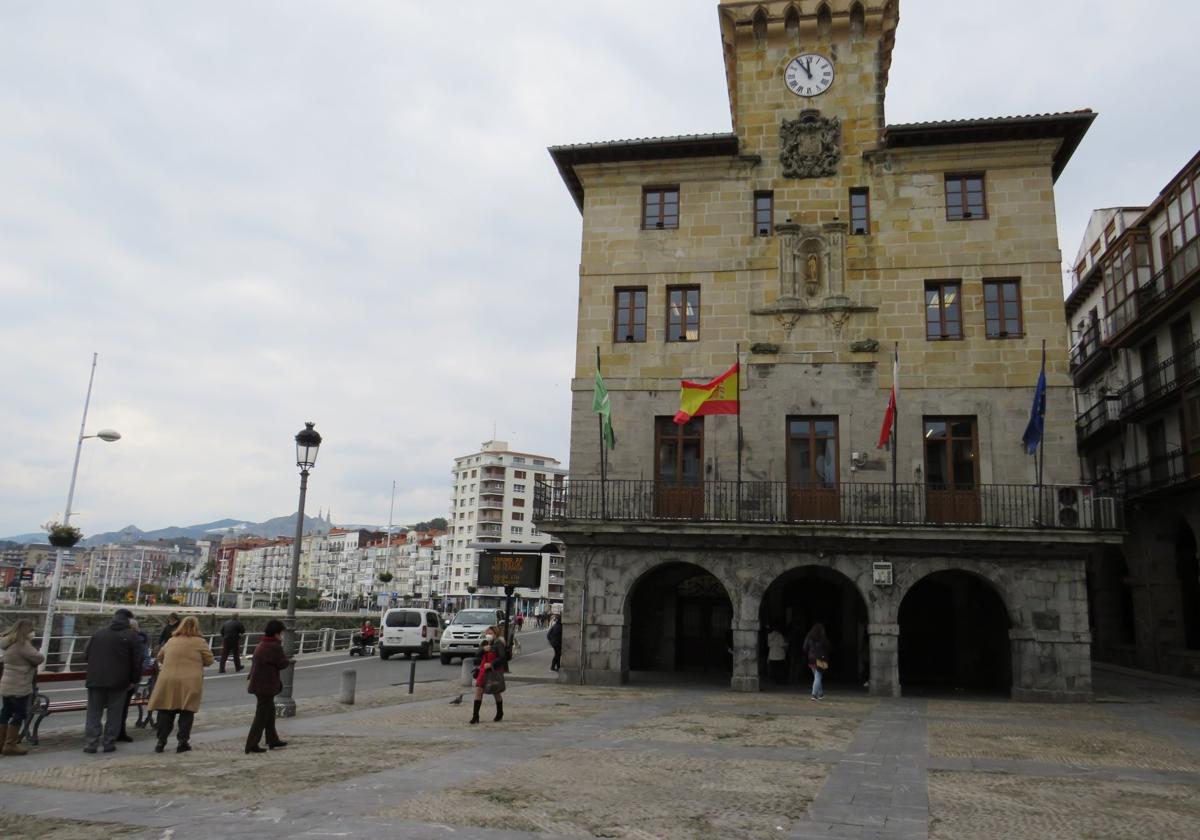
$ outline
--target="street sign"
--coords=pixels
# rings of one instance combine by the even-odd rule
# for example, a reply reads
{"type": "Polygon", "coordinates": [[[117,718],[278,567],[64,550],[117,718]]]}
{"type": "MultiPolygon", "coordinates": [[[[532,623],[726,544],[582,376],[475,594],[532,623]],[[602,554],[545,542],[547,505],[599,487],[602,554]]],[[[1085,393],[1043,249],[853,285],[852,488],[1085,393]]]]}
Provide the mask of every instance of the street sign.
{"type": "Polygon", "coordinates": [[[478,582],[479,586],[494,586],[528,588],[539,588],[541,584],[541,566],[542,558],[540,553],[501,552],[493,553],[484,551],[479,557],[478,582]]]}

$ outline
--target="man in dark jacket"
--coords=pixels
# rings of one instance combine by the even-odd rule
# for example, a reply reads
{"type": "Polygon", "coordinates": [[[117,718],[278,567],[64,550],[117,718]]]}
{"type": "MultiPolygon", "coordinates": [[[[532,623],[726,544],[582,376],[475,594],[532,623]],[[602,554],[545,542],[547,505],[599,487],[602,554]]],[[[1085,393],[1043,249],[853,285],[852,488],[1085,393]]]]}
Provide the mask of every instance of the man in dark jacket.
{"type": "Polygon", "coordinates": [[[560,616],[554,616],[552,625],[547,634],[547,640],[555,652],[550,668],[554,671],[560,670],[560,663],[562,644],[562,628],[560,616]]]}
{"type": "Polygon", "coordinates": [[[94,632],[85,646],[83,657],[87,664],[87,708],[85,730],[85,753],[95,753],[103,735],[103,752],[114,752],[127,692],[138,683],[141,673],[142,655],[140,641],[130,627],[131,611],[122,608],[117,610],[109,627],[94,632]]]}
{"type": "Polygon", "coordinates": [[[227,659],[232,654],[236,672],[240,672],[243,668],[240,659],[239,651],[242,637],[245,633],[245,629],[240,621],[237,613],[233,613],[230,619],[221,626],[222,646],[222,651],[219,663],[219,673],[225,673],[227,659]]]}

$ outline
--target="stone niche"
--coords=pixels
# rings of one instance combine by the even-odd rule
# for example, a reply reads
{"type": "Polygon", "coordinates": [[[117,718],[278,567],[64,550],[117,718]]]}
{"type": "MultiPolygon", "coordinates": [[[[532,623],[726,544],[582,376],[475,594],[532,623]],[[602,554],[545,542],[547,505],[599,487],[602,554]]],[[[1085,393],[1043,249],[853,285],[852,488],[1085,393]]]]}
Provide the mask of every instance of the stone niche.
{"type": "Polygon", "coordinates": [[[832,222],[816,225],[802,225],[789,222],[774,226],[779,244],[779,290],[777,299],[768,307],[752,310],[752,314],[776,317],[787,332],[805,315],[824,316],[838,336],[849,315],[855,312],[875,311],[875,307],[865,306],[848,298],[845,286],[846,245],[847,227],[844,222],[832,222]]]}

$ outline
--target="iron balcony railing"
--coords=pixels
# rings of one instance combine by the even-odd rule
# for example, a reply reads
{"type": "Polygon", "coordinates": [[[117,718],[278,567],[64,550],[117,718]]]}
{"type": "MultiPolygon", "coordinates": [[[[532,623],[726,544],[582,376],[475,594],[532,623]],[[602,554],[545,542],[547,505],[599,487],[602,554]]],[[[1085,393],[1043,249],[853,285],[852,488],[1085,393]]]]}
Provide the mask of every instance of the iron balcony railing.
{"type": "Polygon", "coordinates": [[[562,484],[551,485],[540,482],[535,487],[534,519],[541,524],[577,520],[740,522],[777,524],[876,525],[915,527],[976,527],[1021,529],[1124,530],[1122,507],[1117,497],[1097,495],[1092,487],[1076,485],[979,485],[969,488],[920,484],[860,483],[825,486],[796,486],[781,482],[753,481],[709,481],[681,484],[639,480],[572,479],[562,484]]]}
{"type": "Polygon", "coordinates": [[[1147,371],[1143,372],[1142,376],[1134,380],[1120,392],[1122,417],[1126,417],[1200,379],[1200,369],[1197,364],[1200,359],[1200,341],[1192,344],[1174,356],[1167,359],[1147,371]]]}
{"type": "Polygon", "coordinates": [[[1190,478],[1182,450],[1177,449],[1122,470],[1122,476],[1126,493],[1130,496],[1141,495],[1184,482],[1190,478]]]}
{"type": "Polygon", "coordinates": [[[1120,422],[1120,398],[1116,395],[1104,396],[1085,412],[1079,415],[1076,420],[1077,440],[1081,444],[1104,429],[1120,422]]]}
{"type": "Polygon", "coordinates": [[[1070,370],[1074,372],[1081,368],[1101,350],[1101,330],[1099,321],[1092,321],[1080,334],[1075,344],[1071,349],[1070,358],[1070,370]]]}

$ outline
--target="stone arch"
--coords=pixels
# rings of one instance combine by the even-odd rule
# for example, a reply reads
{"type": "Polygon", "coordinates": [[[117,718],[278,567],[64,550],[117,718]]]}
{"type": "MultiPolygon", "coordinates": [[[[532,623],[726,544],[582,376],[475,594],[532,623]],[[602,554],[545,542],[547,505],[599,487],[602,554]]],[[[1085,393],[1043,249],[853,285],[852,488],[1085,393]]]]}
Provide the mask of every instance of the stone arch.
{"type": "Polygon", "coordinates": [[[800,14],[798,9],[794,3],[789,5],[785,14],[785,30],[790,37],[794,38],[798,38],[799,34],[800,20],[800,14]]]}
{"type": "Polygon", "coordinates": [[[624,606],[624,648],[622,655],[622,671],[680,671],[728,675],[733,671],[730,655],[736,621],[735,591],[718,571],[690,558],[646,564],[627,590],[624,606]]]}
{"type": "Polygon", "coordinates": [[[928,572],[910,585],[899,600],[899,681],[905,693],[927,690],[1002,691],[1008,694],[1013,682],[1012,613],[1002,587],[978,571],[947,567],[928,572]]]}
{"type": "Polygon", "coordinates": [[[817,10],[817,28],[819,36],[826,39],[831,34],[832,28],[832,14],[828,3],[822,1],[817,10]]]}
{"type": "Polygon", "coordinates": [[[803,653],[803,639],[816,621],[824,624],[831,644],[829,679],[849,685],[860,686],[869,679],[869,601],[854,576],[832,564],[801,563],[781,571],[765,587],[759,600],[759,623],[764,642],[768,627],[784,633],[788,643],[788,667],[785,674],[772,674],[764,655],[759,671],[763,679],[808,685],[807,663],[803,653]]]}
{"type": "Polygon", "coordinates": [[[862,38],[865,34],[865,10],[861,3],[856,0],[850,8],[850,33],[852,38],[862,38]]]}
{"type": "Polygon", "coordinates": [[[768,19],[766,11],[760,6],[752,16],[752,30],[758,47],[762,49],[766,45],[768,29],[768,19]]]}

